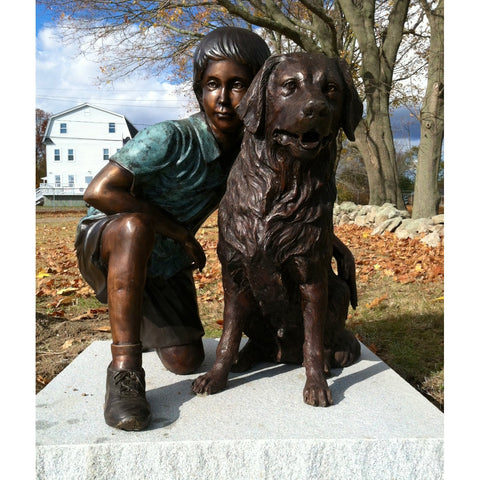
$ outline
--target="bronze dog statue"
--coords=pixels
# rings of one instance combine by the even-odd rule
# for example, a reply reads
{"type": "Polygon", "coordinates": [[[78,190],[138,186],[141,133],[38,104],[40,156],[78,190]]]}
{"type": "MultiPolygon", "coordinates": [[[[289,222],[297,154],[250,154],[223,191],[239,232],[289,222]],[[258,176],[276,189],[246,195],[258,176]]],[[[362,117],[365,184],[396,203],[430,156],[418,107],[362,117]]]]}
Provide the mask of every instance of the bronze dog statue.
{"type": "MultiPolygon", "coordinates": [[[[341,126],[350,140],[354,140],[354,131],[362,115],[362,106],[345,61],[317,54],[297,53],[270,57],[255,78],[238,109],[246,130],[241,151],[230,173],[226,191],[219,208],[219,233],[218,254],[221,261],[225,303],[223,332],[217,350],[215,362],[210,371],[196,379],[192,387],[196,394],[212,394],[225,388],[229,371],[243,371],[260,361],[270,361],[303,364],[307,373],[303,399],[307,404],[327,406],[333,402],[325,377],[329,372],[329,367],[346,367],[359,358],[360,346],[354,335],[345,329],[349,301],[356,307],[355,279],[344,280],[332,271],[332,253],[335,257],[332,209],[336,196],[334,172],[337,134],[341,126]],[[249,337],[246,346],[238,353],[242,332],[249,337]]],[[[347,247],[341,244],[346,254],[352,256],[347,247]]]]}

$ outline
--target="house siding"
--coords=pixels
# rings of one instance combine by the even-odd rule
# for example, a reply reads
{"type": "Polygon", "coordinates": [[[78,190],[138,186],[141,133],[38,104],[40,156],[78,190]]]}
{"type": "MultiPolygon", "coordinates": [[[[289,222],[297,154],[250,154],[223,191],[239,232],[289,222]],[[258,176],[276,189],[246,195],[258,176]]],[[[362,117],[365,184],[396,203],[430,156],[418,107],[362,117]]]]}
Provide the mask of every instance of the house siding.
{"type": "Polygon", "coordinates": [[[46,181],[39,186],[45,193],[45,197],[50,201],[54,194],[57,204],[61,201],[60,197],[65,196],[82,197],[89,182],[108,162],[108,157],[112,155],[123,146],[125,141],[136,134],[136,129],[121,115],[87,104],[85,104],[52,116],[48,125],[44,140],[46,147],[46,160],[47,168],[46,181]],[[66,132],[61,134],[61,126],[66,127],[66,132]],[[111,124],[115,125],[114,132],[111,131],[111,124]],[[54,160],[59,155],[60,160],[54,160]]]}

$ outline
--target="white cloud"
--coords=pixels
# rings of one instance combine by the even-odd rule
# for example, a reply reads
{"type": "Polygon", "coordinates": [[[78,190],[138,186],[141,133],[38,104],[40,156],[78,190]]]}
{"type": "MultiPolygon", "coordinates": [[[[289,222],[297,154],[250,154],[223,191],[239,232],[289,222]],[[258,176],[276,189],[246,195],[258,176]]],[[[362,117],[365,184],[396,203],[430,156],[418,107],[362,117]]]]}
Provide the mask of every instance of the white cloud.
{"type": "Polygon", "coordinates": [[[85,44],[75,46],[63,43],[57,29],[51,26],[40,29],[36,39],[36,107],[53,114],[66,110],[80,104],[87,102],[124,115],[139,129],[151,124],[168,119],[176,119],[186,117],[192,110],[193,94],[186,97],[179,86],[175,86],[160,78],[146,78],[135,73],[110,83],[102,82],[101,62],[94,51],[89,50],[87,56],[80,51],[85,51],[85,44]]]}

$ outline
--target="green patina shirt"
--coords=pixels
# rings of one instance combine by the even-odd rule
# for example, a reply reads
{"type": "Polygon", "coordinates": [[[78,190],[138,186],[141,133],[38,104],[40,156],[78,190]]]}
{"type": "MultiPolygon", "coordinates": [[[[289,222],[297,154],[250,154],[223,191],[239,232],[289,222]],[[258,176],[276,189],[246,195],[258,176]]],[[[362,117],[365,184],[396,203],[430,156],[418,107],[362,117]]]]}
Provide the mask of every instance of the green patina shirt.
{"type": "MultiPolygon", "coordinates": [[[[196,232],[201,225],[217,207],[224,193],[228,173],[236,155],[231,155],[229,159],[222,159],[220,150],[213,135],[207,126],[203,113],[198,113],[185,119],[158,123],[141,131],[110,159],[125,168],[134,175],[132,191],[134,195],[162,208],[192,232],[196,232]]],[[[157,234],[156,241],[148,269],[148,275],[155,277],[160,276],[167,279],[191,265],[192,261],[186,254],[182,246],[172,239],[157,234]]],[[[87,217],[94,215],[103,216],[98,210],[90,207],[87,217]]]]}

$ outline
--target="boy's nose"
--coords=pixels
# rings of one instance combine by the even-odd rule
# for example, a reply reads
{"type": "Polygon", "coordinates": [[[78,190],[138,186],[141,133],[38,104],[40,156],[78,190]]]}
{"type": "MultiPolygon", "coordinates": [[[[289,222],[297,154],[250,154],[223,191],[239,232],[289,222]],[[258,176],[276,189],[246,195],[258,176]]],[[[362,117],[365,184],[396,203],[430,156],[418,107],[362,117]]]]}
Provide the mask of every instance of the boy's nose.
{"type": "Polygon", "coordinates": [[[223,87],[219,90],[218,102],[222,104],[226,104],[230,101],[227,88],[223,87]]]}

